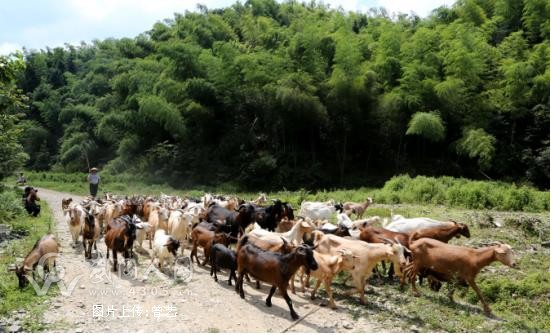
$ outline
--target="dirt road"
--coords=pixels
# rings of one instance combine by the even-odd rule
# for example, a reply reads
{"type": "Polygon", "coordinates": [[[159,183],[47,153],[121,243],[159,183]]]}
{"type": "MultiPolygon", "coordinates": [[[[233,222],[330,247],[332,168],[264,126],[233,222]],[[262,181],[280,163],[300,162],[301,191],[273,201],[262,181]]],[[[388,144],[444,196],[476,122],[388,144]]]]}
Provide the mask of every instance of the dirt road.
{"type": "MultiPolygon", "coordinates": [[[[277,292],[272,300],[273,306],[268,308],[264,303],[270,287],[264,284],[259,291],[252,285],[245,283],[245,300],[241,299],[232,286],[227,285],[227,272],[220,273],[218,284],[211,278],[208,268],[193,265],[191,273],[187,266],[180,264],[177,279],[168,272],[161,273],[151,262],[147,253],[150,249],[144,241],[145,251],[139,254],[137,267],[130,267],[129,274],[111,272],[111,256],[108,262],[105,258],[106,247],[102,238],[97,244],[99,256],[93,251],[93,260],[85,260],[82,244],[73,249],[71,238],[61,210],[61,199],[68,196],[79,202],[81,197],[63,193],[41,189],[41,199],[49,204],[57,223],[56,232],[62,250],[58,262],[60,282],[60,294],[48,302],[50,306],[43,317],[50,331],[61,332],[246,332],[378,332],[400,331],[381,327],[377,324],[361,317],[357,321],[353,319],[348,307],[337,301],[338,309],[334,311],[319,305],[324,299],[310,300],[308,294],[290,294],[294,306],[301,319],[297,322],[292,322],[287,305],[277,292]]],[[[186,248],[185,255],[189,256],[190,251],[186,248]]],[[[119,254],[119,264],[124,264],[119,254]]]]}

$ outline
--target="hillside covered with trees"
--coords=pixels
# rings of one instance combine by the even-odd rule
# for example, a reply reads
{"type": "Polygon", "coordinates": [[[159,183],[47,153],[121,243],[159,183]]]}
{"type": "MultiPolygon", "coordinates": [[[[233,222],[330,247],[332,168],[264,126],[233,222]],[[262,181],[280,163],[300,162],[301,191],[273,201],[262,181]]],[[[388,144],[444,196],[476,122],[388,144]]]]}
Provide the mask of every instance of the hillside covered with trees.
{"type": "Polygon", "coordinates": [[[461,176],[471,178],[526,182],[541,188],[549,188],[549,0],[459,0],[452,8],[438,7],[426,19],[411,15],[390,16],[383,8],[363,13],[343,12],[315,2],[250,0],[220,10],[199,6],[199,12],[187,12],[155,24],[152,29],[136,37],[95,41],[91,44],[24,52],[25,69],[16,76],[17,86],[28,96],[28,107],[19,123],[22,128],[20,141],[29,157],[26,167],[36,170],[87,171],[87,161],[109,173],[127,172],[176,185],[207,184],[231,181],[248,188],[305,188],[366,185],[379,185],[394,174],[461,176]]]}

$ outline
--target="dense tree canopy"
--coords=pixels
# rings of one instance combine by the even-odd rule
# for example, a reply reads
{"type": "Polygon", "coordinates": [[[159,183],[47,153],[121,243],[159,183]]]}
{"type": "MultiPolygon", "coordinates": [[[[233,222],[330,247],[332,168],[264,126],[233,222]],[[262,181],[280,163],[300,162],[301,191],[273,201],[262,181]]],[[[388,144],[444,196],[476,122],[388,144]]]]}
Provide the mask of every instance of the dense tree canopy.
{"type": "Polygon", "coordinates": [[[17,83],[30,99],[31,107],[21,125],[25,129],[21,142],[30,157],[28,168],[86,171],[88,161],[116,173],[126,171],[177,184],[234,182],[248,188],[349,186],[379,182],[397,173],[464,176],[472,178],[491,178],[531,183],[549,188],[549,0],[459,0],[454,6],[436,8],[428,18],[402,14],[390,17],[384,9],[373,9],[366,13],[343,12],[313,1],[303,5],[297,1],[249,0],[220,10],[199,6],[199,12],[187,12],[155,24],[152,29],[134,38],[113,39],[25,53],[26,68],[17,83]]]}
{"type": "Polygon", "coordinates": [[[21,116],[21,112],[26,108],[26,101],[25,97],[15,84],[15,79],[18,73],[22,71],[25,65],[21,54],[8,56],[0,56],[0,181],[11,174],[17,169],[22,167],[28,157],[23,150],[20,140],[22,129],[18,122],[21,116]]]}

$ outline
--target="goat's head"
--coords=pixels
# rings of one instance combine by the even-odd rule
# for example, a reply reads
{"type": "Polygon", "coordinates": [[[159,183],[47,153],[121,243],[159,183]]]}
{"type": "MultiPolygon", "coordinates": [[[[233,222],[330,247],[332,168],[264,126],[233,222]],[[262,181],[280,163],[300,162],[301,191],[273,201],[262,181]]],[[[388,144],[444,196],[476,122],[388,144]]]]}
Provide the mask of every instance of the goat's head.
{"type": "Polygon", "coordinates": [[[241,221],[241,223],[250,223],[254,221],[255,217],[255,209],[253,205],[249,204],[243,204],[241,205],[240,205],[238,210],[239,214],[238,214],[241,221]]]}
{"type": "Polygon", "coordinates": [[[66,211],[72,201],[72,198],[63,198],[62,201],[62,210],[66,211]]]}
{"type": "Polygon", "coordinates": [[[470,238],[470,233],[469,229],[467,225],[462,223],[455,223],[458,228],[459,226],[458,234],[455,236],[459,238],[461,235],[467,237],[465,238],[470,238]]]}
{"type": "Polygon", "coordinates": [[[169,239],[164,245],[170,253],[172,253],[175,257],[177,251],[180,246],[180,241],[171,237],[169,237],[169,239]]]}
{"type": "Polygon", "coordinates": [[[28,268],[24,265],[19,266],[15,265],[15,266],[9,269],[9,271],[14,271],[18,279],[19,288],[22,289],[26,286],[29,282],[27,278],[27,274],[33,269],[28,268]]]}
{"type": "Polygon", "coordinates": [[[137,230],[140,223],[133,218],[132,219],[128,219],[128,221],[125,220],[126,224],[126,228],[125,233],[128,239],[133,241],[134,240],[136,239],[136,230],[137,230]]]}
{"type": "Polygon", "coordinates": [[[516,269],[517,265],[514,253],[511,247],[507,244],[500,244],[496,246],[494,246],[494,250],[497,260],[504,264],[505,265],[516,269]]]}
{"type": "Polygon", "coordinates": [[[296,255],[300,258],[306,267],[310,270],[314,270],[314,271],[318,269],[318,265],[313,255],[313,250],[318,247],[317,246],[313,247],[311,247],[305,244],[303,244],[298,247],[297,247],[295,251],[296,255]]]}
{"type": "Polygon", "coordinates": [[[95,218],[91,211],[85,211],[84,221],[86,225],[93,228],[95,224],[95,218]]]}
{"type": "MultiPolygon", "coordinates": [[[[380,239],[386,244],[390,244],[390,248],[387,252],[387,256],[393,261],[391,262],[397,262],[400,266],[402,269],[407,263],[407,261],[405,256],[406,252],[410,250],[403,246],[400,242],[396,240],[396,242],[384,237],[380,239]]],[[[401,274],[398,272],[397,270],[397,274],[401,274]]]]}
{"type": "Polygon", "coordinates": [[[294,219],[294,214],[292,206],[286,202],[284,202],[283,205],[283,216],[285,216],[292,220],[294,219]]]}
{"type": "Polygon", "coordinates": [[[166,208],[165,207],[157,206],[158,216],[159,214],[159,220],[162,221],[166,221],[169,219],[170,211],[166,208]]]}

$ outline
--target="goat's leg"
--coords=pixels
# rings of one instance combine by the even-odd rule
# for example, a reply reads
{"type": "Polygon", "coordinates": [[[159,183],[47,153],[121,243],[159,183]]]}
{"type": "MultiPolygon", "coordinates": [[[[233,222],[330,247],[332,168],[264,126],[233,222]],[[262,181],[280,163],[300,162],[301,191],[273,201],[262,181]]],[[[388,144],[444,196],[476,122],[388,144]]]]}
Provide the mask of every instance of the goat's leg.
{"type": "Polygon", "coordinates": [[[196,261],[198,265],[200,265],[197,255],[197,246],[198,245],[194,244],[193,245],[191,252],[190,258],[193,263],[193,257],[195,256],[196,261]]]}
{"type": "Polygon", "coordinates": [[[452,303],[454,300],[453,296],[455,288],[453,283],[451,281],[447,283],[448,289],[448,297],[452,303]]]}
{"type": "MultiPolygon", "coordinates": [[[[218,268],[215,261],[211,261],[211,273],[215,274],[214,275],[214,278],[217,283],[218,281],[217,274],[218,268]]],[[[230,277],[231,279],[231,275],[230,273],[230,277]]]]}
{"type": "Polygon", "coordinates": [[[488,305],[482,295],[482,294],[480,290],[476,284],[474,278],[470,278],[472,279],[467,279],[468,284],[474,289],[479,299],[483,305],[484,309],[484,313],[488,316],[491,316],[492,314],[490,307],[488,305]]]}
{"type": "Polygon", "coordinates": [[[416,280],[416,276],[415,271],[412,276],[409,278],[412,286],[412,292],[414,296],[419,297],[421,296],[420,292],[418,291],[416,286],[415,284],[416,280]]]}
{"type": "Polygon", "coordinates": [[[291,291],[293,294],[296,294],[295,289],[295,282],[294,284],[295,279],[295,275],[294,273],[291,277],[290,281],[290,285],[291,291]]]}
{"type": "Polygon", "coordinates": [[[241,298],[244,299],[243,282],[243,277],[245,273],[245,271],[241,271],[240,273],[239,271],[239,276],[237,280],[236,287],[236,292],[239,293],[241,298]]]}
{"type": "Polygon", "coordinates": [[[304,294],[306,290],[307,278],[307,274],[303,272],[300,277],[301,285],[301,290],[304,294]]]}
{"type": "Polygon", "coordinates": [[[358,278],[354,278],[355,285],[358,290],[358,292],[360,296],[360,303],[361,305],[365,305],[365,296],[364,298],[365,292],[365,279],[362,277],[358,278]]]}
{"type": "Polygon", "coordinates": [[[235,271],[234,269],[230,269],[230,273],[228,281],[229,286],[232,286],[232,276],[237,283],[237,281],[235,271]]]}
{"type": "Polygon", "coordinates": [[[321,284],[321,280],[317,278],[316,283],[311,293],[311,300],[314,300],[316,296],[316,293],[321,284]]]}
{"type": "Polygon", "coordinates": [[[388,275],[388,279],[391,280],[392,280],[395,272],[395,266],[392,262],[391,265],[389,268],[388,275]]]}
{"type": "MultiPolygon", "coordinates": [[[[325,278],[324,282],[324,286],[328,296],[329,300],[329,304],[330,308],[334,309],[338,308],[337,307],[334,301],[332,291],[331,284],[332,278],[325,278]]],[[[320,282],[320,280],[317,281],[320,282]]]]}
{"type": "Polygon", "coordinates": [[[287,292],[287,288],[286,285],[281,285],[283,286],[279,286],[279,289],[288,306],[290,310],[290,313],[293,320],[297,320],[299,317],[298,315],[293,308],[291,299],[290,298],[287,292]]]}
{"type": "Polygon", "coordinates": [[[204,259],[201,265],[204,266],[206,265],[207,261],[209,261],[210,257],[210,248],[204,248],[204,259]]]}
{"type": "Polygon", "coordinates": [[[116,272],[117,270],[117,253],[115,249],[112,250],[114,262],[113,267],[113,271],[116,272]]]}
{"type": "Polygon", "coordinates": [[[276,286],[273,285],[270,290],[269,294],[266,300],[266,305],[269,307],[273,306],[272,305],[271,299],[276,290],[276,286]]]}

